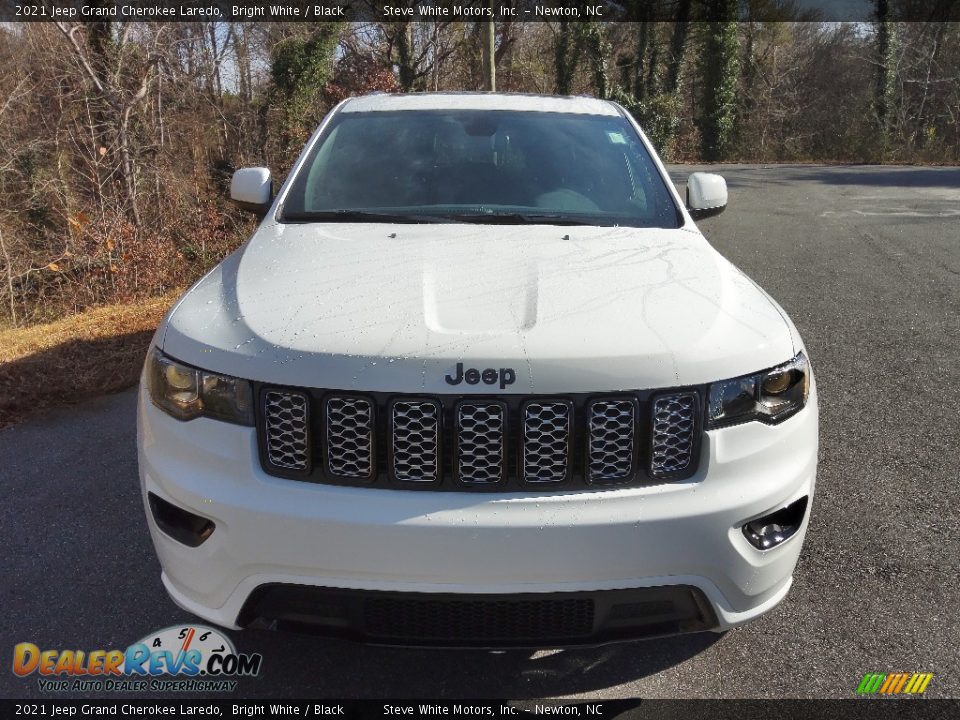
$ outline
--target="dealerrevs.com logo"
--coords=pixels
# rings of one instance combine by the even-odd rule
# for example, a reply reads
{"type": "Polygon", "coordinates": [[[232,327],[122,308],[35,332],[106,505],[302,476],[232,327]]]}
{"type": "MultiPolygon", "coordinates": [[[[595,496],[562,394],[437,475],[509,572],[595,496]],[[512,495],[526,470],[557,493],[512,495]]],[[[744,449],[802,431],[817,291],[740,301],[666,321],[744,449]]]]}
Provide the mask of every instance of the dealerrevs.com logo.
{"type": "Polygon", "coordinates": [[[13,672],[20,677],[38,676],[39,690],[46,692],[75,691],[101,692],[105,691],[140,692],[177,691],[234,691],[238,683],[235,678],[257,676],[261,669],[262,655],[237,653],[231,640],[216,629],[200,625],[172,626],[148,635],[124,650],[114,649],[106,650],[42,649],[33,643],[23,642],[14,647],[13,672]]]}

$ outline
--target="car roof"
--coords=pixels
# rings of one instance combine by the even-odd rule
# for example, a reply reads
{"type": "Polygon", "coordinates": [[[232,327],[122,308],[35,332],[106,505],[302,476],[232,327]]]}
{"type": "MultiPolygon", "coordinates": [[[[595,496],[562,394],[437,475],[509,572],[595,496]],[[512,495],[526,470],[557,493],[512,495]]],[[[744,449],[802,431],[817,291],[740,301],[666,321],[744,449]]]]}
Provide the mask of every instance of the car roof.
{"type": "Polygon", "coordinates": [[[415,110],[503,110],[556,113],[568,113],[613,116],[620,114],[617,107],[609,102],[590,97],[555,96],[506,93],[436,92],[431,93],[391,94],[380,93],[349,99],[340,110],[344,113],[415,110]]]}

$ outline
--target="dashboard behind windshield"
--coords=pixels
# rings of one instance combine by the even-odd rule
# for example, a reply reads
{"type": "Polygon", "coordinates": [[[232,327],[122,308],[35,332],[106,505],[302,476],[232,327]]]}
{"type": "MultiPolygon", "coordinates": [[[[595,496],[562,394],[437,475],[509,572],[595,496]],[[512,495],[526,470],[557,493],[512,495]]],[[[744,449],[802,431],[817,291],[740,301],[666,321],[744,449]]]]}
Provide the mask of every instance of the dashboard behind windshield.
{"type": "Polygon", "coordinates": [[[293,180],[278,219],[289,222],[332,221],[485,222],[608,225],[677,228],[682,218],[663,180],[632,125],[621,116],[512,111],[460,110],[410,110],[381,112],[339,113],[332,119],[293,180]]]}

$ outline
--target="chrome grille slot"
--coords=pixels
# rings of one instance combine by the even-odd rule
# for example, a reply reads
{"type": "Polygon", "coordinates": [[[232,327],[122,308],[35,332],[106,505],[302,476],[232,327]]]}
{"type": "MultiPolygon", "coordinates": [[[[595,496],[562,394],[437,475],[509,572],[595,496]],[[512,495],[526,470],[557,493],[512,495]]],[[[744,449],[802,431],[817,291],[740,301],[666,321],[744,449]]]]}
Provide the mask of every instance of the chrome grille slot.
{"type": "Polygon", "coordinates": [[[634,473],[636,422],[636,404],[630,400],[598,400],[590,403],[588,413],[588,443],[587,478],[590,483],[620,482],[629,480],[634,473]]]}
{"type": "Polygon", "coordinates": [[[652,426],[650,475],[654,477],[665,477],[683,473],[688,470],[694,458],[698,405],[696,393],[686,393],[661,396],[655,400],[652,411],[652,426]]]}
{"type": "Polygon", "coordinates": [[[371,402],[364,398],[345,396],[337,396],[326,399],[326,451],[328,472],[333,476],[355,479],[369,479],[373,477],[374,466],[373,421],[373,408],[371,402]]]}
{"type": "Polygon", "coordinates": [[[469,484],[489,484],[501,481],[504,477],[505,465],[505,443],[506,409],[504,405],[498,402],[462,402],[457,407],[456,413],[458,434],[457,441],[457,473],[461,482],[469,484]]]}
{"type": "Polygon", "coordinates": [[[547,483],[562,482],[567,478],[569,465],[572,411],[568,403],[560,401],[552,402],[529,402],[523,406],[522,472],[526,482],[547,483]]]}
{"type": "Polygon", "coordinates": [[[411,400],[393,402],[391,410],[392,446],[392,473],[396,480],[407,482],[434,482],[438,480],[440,463],[439,450],[439,407],[435,402],[411,400]]]}
{"type": "Polygon", "coordinates": [[[263,394],[263,408],[266,458],[268,463],[277,468],[290,471],[308,471],[310,464],[309,418],[309,402],[307,396],[294,392],[271,390],[263,394]]]}

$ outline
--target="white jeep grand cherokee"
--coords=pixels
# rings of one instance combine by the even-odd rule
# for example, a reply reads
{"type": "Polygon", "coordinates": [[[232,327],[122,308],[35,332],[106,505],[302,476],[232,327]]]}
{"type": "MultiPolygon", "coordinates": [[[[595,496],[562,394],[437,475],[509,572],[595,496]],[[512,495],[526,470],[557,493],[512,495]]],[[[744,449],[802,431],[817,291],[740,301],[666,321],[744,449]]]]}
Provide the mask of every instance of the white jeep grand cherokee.
{"type": "Polygon", "coordinates": [[[685,207],[638,124],[618,105],[593,99],[486,94],[371,95],[342,102],[324,119],[275,197],[265,168],[239,170],[232,181],[231,198],[264,219],[250,240],[201,280],[173,307],[155,336],[145,367],[138,412],[140,477],[148,522],[170,596],[183,608],[221,626],[295,629],[383,644],[497,647],[564,646],[737,626],[771,609],[788,594],[815,486],[818,437],[817,396],[802,340],[781,307],[709,245],[691,219],[718,212],[726,205],[726,184],[718,175],[691,174],[685,207]]]}

